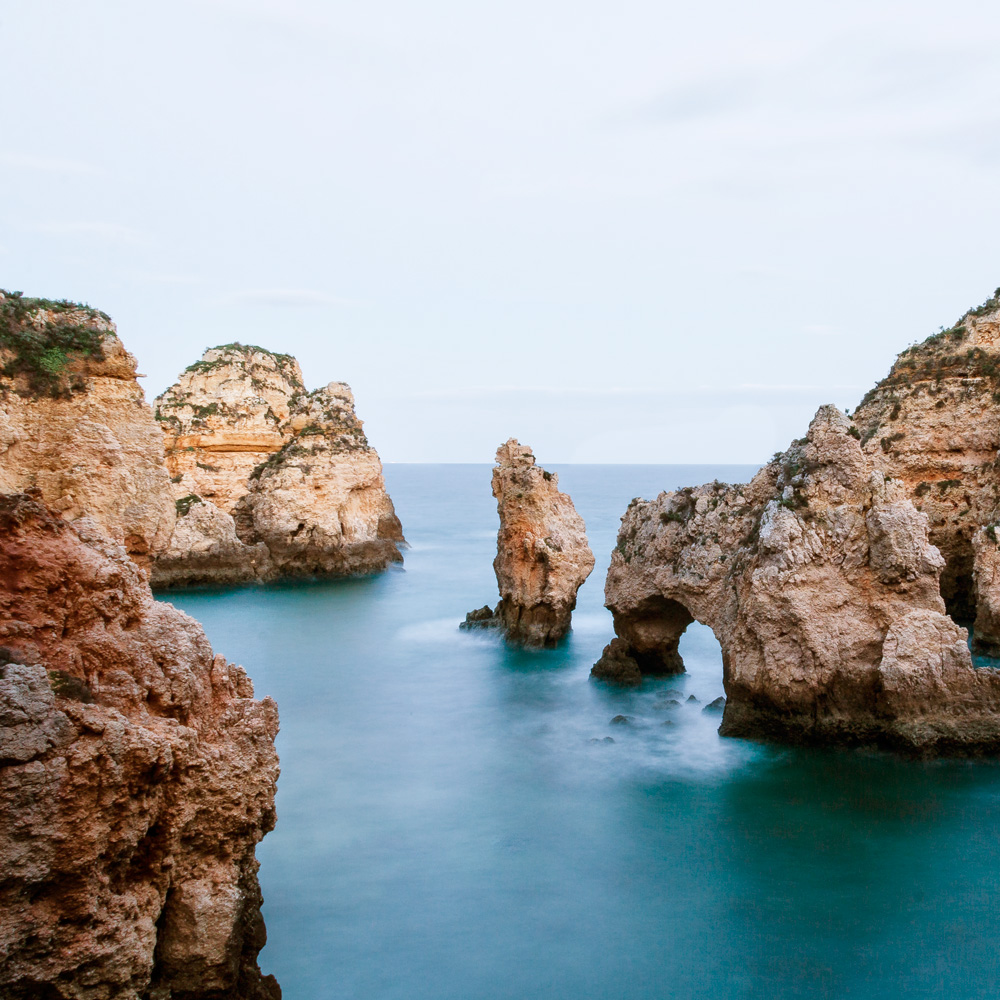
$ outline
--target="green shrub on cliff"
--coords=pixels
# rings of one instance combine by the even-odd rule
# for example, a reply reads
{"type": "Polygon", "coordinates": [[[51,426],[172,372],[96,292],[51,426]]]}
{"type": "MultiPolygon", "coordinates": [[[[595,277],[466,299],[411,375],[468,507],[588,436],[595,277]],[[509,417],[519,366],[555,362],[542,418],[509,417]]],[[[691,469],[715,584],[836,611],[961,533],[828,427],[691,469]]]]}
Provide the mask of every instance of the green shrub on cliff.
{"type": "Polygon", "coordinates": [[[83,380],[70,372],[71,362],[76,358],[104,359],[103,343],[106,332],[76,321],[82,312],[88,319],[109,319],[106,314],[77,303],[24,297],[22,293],[2,291],[0,295],[0,378],[24,378],[27,387],[21,389],[22,394],[55,397],[64,397],[84,388],[83,380]],[[42,309],[53,316],[37,326],[32,320],[42,309]]]}

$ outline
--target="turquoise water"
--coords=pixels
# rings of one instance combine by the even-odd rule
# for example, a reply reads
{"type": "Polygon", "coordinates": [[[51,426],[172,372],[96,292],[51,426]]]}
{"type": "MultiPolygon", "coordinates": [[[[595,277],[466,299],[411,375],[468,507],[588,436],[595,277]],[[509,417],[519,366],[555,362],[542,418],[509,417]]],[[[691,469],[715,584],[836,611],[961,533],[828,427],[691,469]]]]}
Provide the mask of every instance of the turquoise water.
{"type": "Polygon", "coordinates": [[[589,682],[589,668],[613,633],[601,590],[619,519],[631,497],[718,478],[746,479],[747,467],[554,466],[585,519],[599,565],[581,593],[573,634],[557,651],[509,651],[492,636],[458,631],[465,611],[494,601],[495,510],[488,466],[387,466],[387,481],[410,542],[404,569],[371,579],[183,593],[172,601],[202,621],[216,649],[248,667],[258,693],[276,697],[281,713],[278,827],[258,848],[269,940],[260,964],[279,978],[287,1000],[564,1000],[643,998],[995,998],[1000,990],[1000,769],[990,762],[913,762],[875,753],[790,750],[717,737],[718,719],[700,710],[722,691],[720,653],[711,631],[693,624],[681,642],[689,673],[623,692],[589,682]],[[619,713],[633,718],[626,726],[609,723],[619,713]]]}

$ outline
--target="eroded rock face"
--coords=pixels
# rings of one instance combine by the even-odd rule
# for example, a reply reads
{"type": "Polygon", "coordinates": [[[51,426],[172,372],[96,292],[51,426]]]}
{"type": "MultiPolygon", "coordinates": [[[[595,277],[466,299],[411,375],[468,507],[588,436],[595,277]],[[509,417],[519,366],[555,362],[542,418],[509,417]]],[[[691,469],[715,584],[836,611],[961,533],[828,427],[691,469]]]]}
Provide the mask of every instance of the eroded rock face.
{"type": "Polygon", "coordinates": [[[712,628],[722,647],[726,700],[721,733],[820,742],[874,742],[928,750],[1000,748],[1000,672],[972,667],[965,632],[946,616],[938,580],[945,561],[929,541],[927,517],[908,498],[906,484],[886,477],[861,447],[859,429],[835,407],[822,407],[806,435],[743,486],[714,483],[632,503],[623,518],[606,585],[606,603],[613,612],[617,637],[592,671],[595,677],[635,684],[646,673],[670,673],[684,669],[677,647],[680,636],[693,618],[712,628]]]}
{"type": "Polygon", "coordinates": [[[38,489],[45,504],[69,521],[89,515],[141,565],[148,566],[152,558],[168,544],[175,521],[174,495],[164,466],[161,434],[137,380],[135,359],[124,348],[111,321],[103,314],[83,306],[0,294],[0,493],[38,489]]]}
{"type": "Polygon", "coordinates": [[[187,369],[178,383],[157,398],[156,415],[163,430],[167,466],[173,479],[180,517],[168,550],[152,569],[154,586],[267,579],[282,575],[341,575],[376,572],[401,559],[402,529],[385,489],[380,459],[365,437],[349,386],[338,382],[307,393],[295,358],[236,343],[207,351],[201,360],[187,369]]]}
{"type": "MultiPolygon", "coordinates": [[[[981,306],[968,312],[952,327],[900,353],[888,375],[866,395],[854,414],[864,449],[875,467],[903,483],[908,497],[929,516],[931,542],[939,548],[947,563],[942,576],[942,592],[949,612],[961,622],[972,622],[982,601],[1000,603],[1000,596],[979,598],[973,574],[975,558],[973,539],[981,527],[997,522],[1000,475],[997,466],[1000,430],[1000,298],[996,295],[981,306]]],[[[985,645],[997,645],[1000,632],[982,635],[985,645]]]]}
{"type": "Polygon", "coordinates": [[[206,350],[201,360],[188,367],[176,383],[155,399],[155,413],[161,427],[167,468],[177,487],[177,496],[196,495],[230,514],[247,491],[247,482],[254,469],[283,447],[292,432],[288,425],[293,404],[305,391],[300,367],[292,356],[273,353],[257,347],[234,344],[206,350]]]}
{"type": "Polygon", "coordinates": [[[533,646],[552,645],[568,633],[579,588],[594,568],[594,558],[587,541],[584,522],[574,508],[571,498],[558,490],[558,477],[537,466],[531,449],[512,438],[498,448],[491,486],[497,502],[500,525],[494,566],[501,598],[491,621],[478,612],[469,613],[466,625],[498,625],[510,641],[533,646]]]}
{"type": "Polygon", "coordinates": [[[265,941],[254,847],[274,823],[276,705],[269,699],[257,701],[245,672],[214,653],[198,623],[171,606],[154,601],[144,577],[122,548],[107,540],[96,520],[85,518],[70,526],[33,497],[6,495],[0,498],[0,864],[0,995],[17,1000],[32,998],[186,998],[190,1000],[273,1000],[281,995],[272,977],[261,977],[255,957],[265,941]]]}

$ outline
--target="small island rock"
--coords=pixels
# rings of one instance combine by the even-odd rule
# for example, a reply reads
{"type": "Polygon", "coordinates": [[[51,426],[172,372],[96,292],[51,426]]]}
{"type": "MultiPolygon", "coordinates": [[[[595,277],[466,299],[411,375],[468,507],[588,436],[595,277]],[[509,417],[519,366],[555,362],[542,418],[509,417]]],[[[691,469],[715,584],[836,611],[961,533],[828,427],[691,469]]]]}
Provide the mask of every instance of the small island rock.
{"type": "Polygon", "coordinates": [[[499,625],[508,640],[527,646],[553,646],[568,633],[579,589],[594,567],[594,557],[586,538],[584,521],[576,511],[569,495],[558,490],[558,477],[536,465],[532,450],[511,438],[498,449],[491,483],[500,521],[494,566],[501,598],[490,619],[481,618],[481,610],[467,616],[465,627],[499,625]]]}

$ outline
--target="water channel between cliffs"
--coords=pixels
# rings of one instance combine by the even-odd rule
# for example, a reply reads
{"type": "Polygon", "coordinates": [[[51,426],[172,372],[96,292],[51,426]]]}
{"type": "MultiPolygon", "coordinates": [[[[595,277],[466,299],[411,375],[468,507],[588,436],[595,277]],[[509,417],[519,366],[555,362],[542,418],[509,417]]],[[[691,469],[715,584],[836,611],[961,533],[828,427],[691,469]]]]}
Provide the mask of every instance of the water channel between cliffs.
{"type": "Polygon", "coordinates": [[[704,705],[722,693],[721,655],[711,631],[695,622],[680,642],[688,673],[619,692],[588,681],[590,667],[613,632],[601,591],[620,516],[631,498],[717,479],[747,480],[752,466],[551,466],[585,519],[598,566],[581,591],[572,636],[557,650],[521,653],[456,627],[468,609],[494,601],[495,504],[489,489],[490,466],[386,466],[386,480],[410,543],[404,570],[366,579],[179,593],[168,598],[203,622],[216,650],[247,667],[259,694],[276,697],[281,711],[278,827],[258,848],[269,938],[260,967],[277,975],[287,1000],[400,1000],[827,997],[992,998],[999,992],[1000,765],[990,761],[915,762],[877,753],[791,750],[720,738],[704,705]]]}

